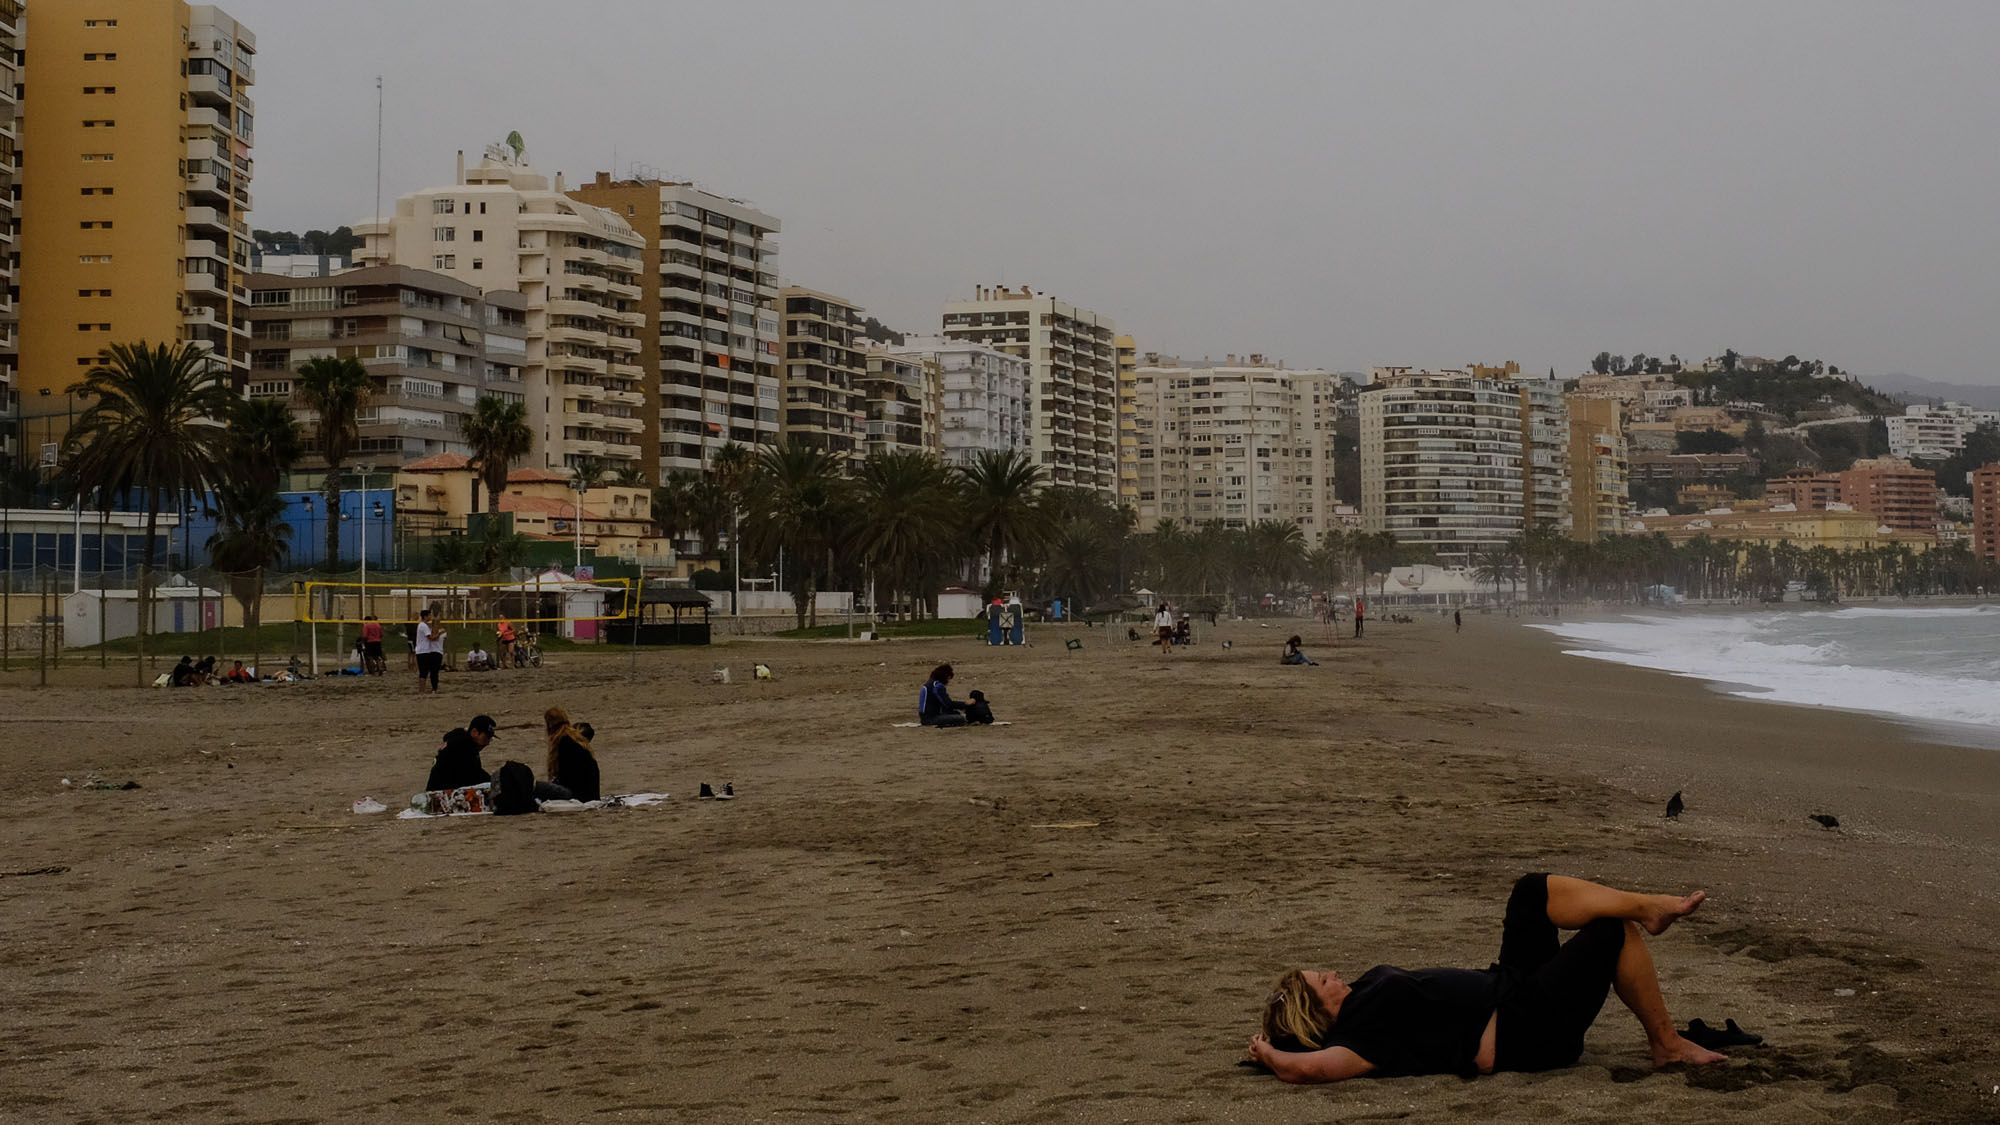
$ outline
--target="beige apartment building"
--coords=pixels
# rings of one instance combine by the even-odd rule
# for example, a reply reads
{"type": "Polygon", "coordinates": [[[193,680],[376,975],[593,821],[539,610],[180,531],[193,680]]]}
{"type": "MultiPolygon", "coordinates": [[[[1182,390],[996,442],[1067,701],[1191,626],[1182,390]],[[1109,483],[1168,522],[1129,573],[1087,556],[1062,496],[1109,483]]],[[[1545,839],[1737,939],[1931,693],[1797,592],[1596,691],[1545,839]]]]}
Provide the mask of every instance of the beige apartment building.
{"type": "Polygon", "coordinates": [[[523,393],[536,441],[528,463],[565,471],[590,462],[654,475],[644,458],[647,374],[642,366],[641,264],[644,241],[619,214],[573,200],[525,162],[520,153],[495,144],[479,164],[466,168],[462,152],[455,183],[401,196],[393,217],[354,224],[364,244],[356,259],[359,266],[402,265],[443,274],[484,291],[517,291],[524,297],[527,349],[522,366],[523,393]]]}
{"type": "Polygon", "coordinates": [[[1026,287],[1014,288],[978,287],[972,300],[948,302],[943,312],[943,336],[980,343],[1026,359],[1030,366],[1033,450],[1051,485],[1084,488],[1116,495],[1118,473],[1117,372],[1113,325],[1109,318],[1026,287]]]}
{"type": "Polygon", "coordinates": [[[1119,506],[1137,511],[1139,484],[1137,418],[1137,372],[1139,360],[1135,339],[1129,335],[1114,336],[1114,347],[1118,400],[1118,452],[1117,457],[1119,506]]]}
{"type": "Polygon", "coordinates": [[[1242,528],[1266,519],[1297,524],[1313,544],[1335,525],[1334,422],[1339,376],[1323,370],[1291,370],[1261,355],[1227,356],[1223,362],[1181,360],[1149,352],[1134,370],[1134,391],[1138,528],[1147,532],[1166,519],[1185,524],[1215,523],[1242,528]]]}
{"type": "Polygon", "coordinates": [[[864,372],[861,383],[864,414],[864,453],[868,455],[890,452],[926,452],[936,455],[942,452],[940,422],[942,397],[940,364],[935,354],[888,348],[871,348],[864,352],[864,372]]]}
{"type": "MultiPolygon", "coordinates": [[[[16,202],[19,166],[20,103],[16,93],[22,82],[19,62],[25,19],[24,5],[18,0],[0,0],[0,417],[16,416],[16,373],[18,353],[18,281],[20,225],[16,202]]],[[[11,466],[19,455],[13,425],[0,429],[0,459],[11,466]]]]}
{"type": "Polygon", "coordinates": [[[390,469],[442,453],[469,454],[461,428],[480,396],[524,403],[527,350],[526,298],[514,289],[489,292],[439,273],[385,264],[313,279],[254,273],[248,279],[252,341],[249,396],[290,400],[309,428],[313,421],[295,398],[294,374],[300,365],[320,357],[356,358],[370,374],[371,394],[360,419],[356,462],[390,469]]]}
{"type": "Polygon", "coordinates": [[[1622,405],[1619,399],[1572,394],[1565,397],[1568,419],[1569,532],[1572,539],[1592,543],[1603,536],[1624,533],[1629,500],[1629,457],[1621,426],[1622,405]]]}
{"type": "Polygon", "coordinates": [[[818,448],[848,461],[861,456],[867,416],[863,388],[869,374],[859,338],[861,307],[833,295],[801,287],[786,287],[779,291],[782,411],[779,432],[785,442],[818,448]]]}
{"type": "Polygon", "coordinates": [[[647,371],[648,463],[659,475],[676,469],[705,470],[714,451],[724,444],[755,445],[776,442],[781,434],[782,364],[777,262],[779,221],[745,201],[712,193],[690,183],[651,178],[620,179],[600,171],[591,182],[569,193],[575,200],[604,208],[624,218],[642,238],[644,282],[639,306],[645,318],[643,362],[647,371]]]}
{"type": "MultiPolygon", "coordinates": [[[[250,240],[255,35],[217,7],[174,0],[48,0],[32,7],[7,3],[0,22],[11,22],[18,38],[30,23],[33,41],[20,82],[20,169],[19,380],[24,397],[61,396],[114,342],[196,343],[210,350],[227,376],[240,385],[248,371],[249,335],[245,282],[250,240]]],[[[3,146],[10,161],[16,150],[10,138],[3,146]]]]}

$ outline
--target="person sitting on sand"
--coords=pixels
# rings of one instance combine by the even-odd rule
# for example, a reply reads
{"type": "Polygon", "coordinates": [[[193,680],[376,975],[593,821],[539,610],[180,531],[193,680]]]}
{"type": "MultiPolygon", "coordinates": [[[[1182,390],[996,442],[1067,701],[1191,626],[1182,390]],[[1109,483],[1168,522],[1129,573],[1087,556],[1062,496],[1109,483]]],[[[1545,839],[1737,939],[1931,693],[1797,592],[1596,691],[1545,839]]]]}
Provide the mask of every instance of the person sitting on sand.
{"type": "Polygon", "coordinates": [[[548,751],[545,763],[545,781],[537,782],[536,797],[542,800],[568,799],[586,802],[599,800],[601,796],[599,767],[588,738],[572,723],[566,709],[551,706],[545,713],[545,727],[548,739],[548,751]]]}
{"type": "MultiPolygon", "coordinates": [[[[468,728],[455,728],[444,735],[425,785],[425,790],[445,790],[485,784],[491,781],[491,776],[483,767],[480,757],[484,742],[468,728]]],[[[490,740],[490,732],[485,737],[490,740]]]]}
{"type": "Polygon", "coordinates": [[[204,657],[194,665],[194,683],[198,686],[205,686],[214,682],[216,674],[217,662],[213,654],[204,657]]]}
{"type": "Polygon", "coordinates": [[[1388,1077],[1448,1072],[1468,1077],[1495,1071],[1541,1071],[1574,1065],[1610,987],[1640,1020],[1656,1065],[1716,1063],[1726,1057],[1682,1039],[1666,1009],[1645,935],[1658,935],[1703,904],[1705,891],[1682,896],[1631,893],[1560,875],[1529,874],[1518,879],[1507,903],[1498,959],[1488,970],[1371,968],[1350,985],[1332,971],[1292,970],[1280,979],[1265,1008],[1262,1034],[1251,1037],[1248,1056],[1282,1080],[1294,1083],[1332,1082],[1372,1074],[1388,1077]],[[1558,941],[1560,928],[1578,931],[1567,943],[1558,941]]]}
{"type": "Polygon", "coordinates": [[[1288,638],[1285,644],[1285,649],[1281,659],[1281,665],[1307,665],[1316,666],[1317,662],[1310,659],[1302,651],[1302,638],[1295,634],[1288,638]]]}
{"type": "Polygon", "coordinates": [[[466,655],[466,671],[481,671],[494,670],[493,658],[475,641],[471,649],[466,655]]]}
{"type": "Polygon", "coordinates": [[[936,666],[921,693],[918,718],[921,725],[936,727],[953,727],[966,725],[966,703],[952,699],[947,688],[955,673],[951,663],[936,666]]]}
{"type": "Polygon", "coordinates": [[[1179,616],[1171,635],[1172,643],[1178,646],[1188,646],[1192,644],[1191,620],[1188,614],[1184,612],[1179,616]]]}
{"type": "Polygon", "coordinates": [[[225,684],[245,684],[254,682],[255,678],[249,671],[241,660],[235,660],[229,670],[223,675],[222,680],[225,684]]]}
{"type": "Polygon", "coordinates": [[[187,687],[196,686],[197,682],[194,663],[191,656],[184,655],[182,659],[169,674],[169,685],[173,687],[187,687]]]}

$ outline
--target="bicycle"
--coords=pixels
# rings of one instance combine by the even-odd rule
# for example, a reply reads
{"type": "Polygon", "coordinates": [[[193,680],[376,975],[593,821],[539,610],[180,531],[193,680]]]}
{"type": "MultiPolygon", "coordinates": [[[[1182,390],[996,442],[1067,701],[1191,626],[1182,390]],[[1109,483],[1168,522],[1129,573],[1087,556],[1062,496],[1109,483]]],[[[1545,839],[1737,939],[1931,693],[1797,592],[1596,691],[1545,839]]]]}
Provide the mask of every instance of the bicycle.
{"type": "Polygon", "coordinates": [[[511,655],[511,662],[515,668],[533,667],[539,668],[543,662],[535,633],[527,633],[517,640],[511,655]]]}

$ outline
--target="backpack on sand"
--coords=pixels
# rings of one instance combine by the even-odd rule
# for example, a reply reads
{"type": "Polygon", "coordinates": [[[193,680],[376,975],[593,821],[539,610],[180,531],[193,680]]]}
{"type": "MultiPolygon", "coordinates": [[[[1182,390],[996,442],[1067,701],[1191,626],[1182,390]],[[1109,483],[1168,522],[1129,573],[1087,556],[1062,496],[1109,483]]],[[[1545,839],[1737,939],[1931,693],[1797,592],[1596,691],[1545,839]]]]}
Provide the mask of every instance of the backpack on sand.
{"type": "Polygon", "coordinates": [[[535,781],[531,768],[517,761],[507,761],[498,771],[494,785],[497,795],[493,802],[494,815],[516,815],[536,812],[538,808],[534,795],[535,781]]]}

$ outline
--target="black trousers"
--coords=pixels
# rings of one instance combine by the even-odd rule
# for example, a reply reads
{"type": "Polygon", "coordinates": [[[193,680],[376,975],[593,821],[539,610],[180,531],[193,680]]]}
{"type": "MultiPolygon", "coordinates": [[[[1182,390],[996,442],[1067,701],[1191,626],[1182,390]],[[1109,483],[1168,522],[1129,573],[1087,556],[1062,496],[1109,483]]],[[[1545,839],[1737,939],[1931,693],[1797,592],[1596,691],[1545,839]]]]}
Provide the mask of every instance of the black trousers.
{"type": "Polygon", "coordinates": [[[443,661],[443,653],[417,653],[418,669],[420,682],[427,680],[434,691],[439,687],[439,674],[443,661]]]}
{"type": "Polygon", "coordinates": [[[1499,959],[1493,967],[1501,974],[1496,1033],[1496,1070],[1540,1071],[1573,1065],[1582,1053],[1583,1038],[1606,1000],[1627,935],[1623,920],[1603,918],[1589,922],[1564,943],[1547,913],[1547,873],[1525,874],[1515,885],[1507,905],[1499,959]]]}

